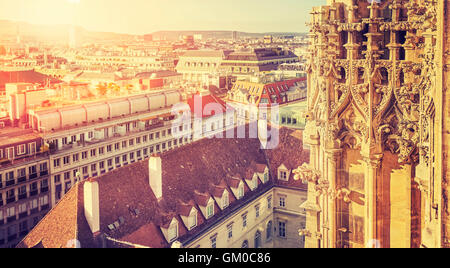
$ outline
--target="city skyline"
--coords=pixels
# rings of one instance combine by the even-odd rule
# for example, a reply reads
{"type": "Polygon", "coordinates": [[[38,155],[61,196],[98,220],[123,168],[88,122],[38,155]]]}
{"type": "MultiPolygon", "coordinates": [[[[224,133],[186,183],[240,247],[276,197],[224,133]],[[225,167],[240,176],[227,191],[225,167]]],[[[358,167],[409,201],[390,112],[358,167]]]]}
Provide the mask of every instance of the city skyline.
{"type": "Polygon", "coordinates": [[[268,32],[307,32],[306,23],[309,19],[309,13],[312,6],[324,4],[325,0],[304,1],[300,2],[293,0],[281,0],[275,4],[266,0],[261,1],[251,0],[240,1],[232,0],[223,2],[196,0],[189,1],[173,0],[169,1],[153,0],[149,1],[137,0],[132,0],[126,4],[118,1],[94,0],[89,1],[77,0],[20,0],[16,1],[6,0],[0,3],[0,20],[20,21],[40,25],[76,25],[92,31],[110,32],[141,35],[161,31],[238,31],[259,33],[268,32]]]}

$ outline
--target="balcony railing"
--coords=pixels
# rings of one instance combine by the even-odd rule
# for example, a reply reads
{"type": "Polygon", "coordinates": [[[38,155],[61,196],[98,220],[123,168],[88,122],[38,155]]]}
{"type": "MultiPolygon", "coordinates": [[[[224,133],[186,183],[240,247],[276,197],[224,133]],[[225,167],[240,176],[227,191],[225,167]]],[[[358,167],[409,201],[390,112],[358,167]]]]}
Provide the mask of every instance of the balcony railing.
{"type": "Polygon", "coordinates": [[[13,234],[15,235],[8,236],[8,242],[14,241],[17,237],[17,234],[13,234]]]}
{"type": "Polygon", "coordinates": [[[26,181],[26,176],[22,176],[24,177],[20,177],[17,179],[17,183],[27,182],[26,181]]]}
{"type": "Polygon", "coordinates": [[[16,201],[16,198],[14,197],[10,197],[12,198],[7,198],[6,200],[6,204],[8,204],[12,203],[16,201]]]}
{"type": "Polygon", "coordinates": [[[29,179],[32,180],[38,177],[38,174],[36,173],[31,174],[29,175],[29,179]]]}
{"type": "Polygon", "coordinates": [[[7,187],[15,184],[15,180],[7,180],[5,184],[6,186],[7,187]]]}
{"type": "Polygon", "coordinates": [[[16,216],[12,216],[7,218],[7,223],[10,223],[16,221],[16,216]]]}
{"type": "Polygon", "coordinates": [[[45,170],[40,172],[40,176],[45,176],[49,174],[48,171],[49,170],[45,170]]]}

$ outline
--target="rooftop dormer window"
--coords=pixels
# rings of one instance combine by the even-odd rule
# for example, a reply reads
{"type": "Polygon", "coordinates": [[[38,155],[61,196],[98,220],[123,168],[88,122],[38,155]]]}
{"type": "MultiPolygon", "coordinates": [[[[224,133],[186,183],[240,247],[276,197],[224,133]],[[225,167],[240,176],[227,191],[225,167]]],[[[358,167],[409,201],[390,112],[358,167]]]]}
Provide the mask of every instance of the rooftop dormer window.
{"type": "Polygon", "coordinates": [[[268,182],[268,173],[266,170],[263,175],[263,182],[266,183],[268,182]]]}
{"type": "Polygon", "coordinates": [[[178,222],[175,220],[173,220],[169,227],[168,232],[168,238],[169,242],[172,242],[178,238],[178,222]]]}
{"type": "Polygon", "coordinates": [[[258,186],[258,180],[256,174],[253,178],[252,183],[252,190],[256,190],[258,186]]]}
{"type": "Polygon", "coordinates": [[[189,230],[191,230],[197,226],[197,211],[193,208],[189,216],[188,221],[189,230]]]}
{"type": "Polygon", "coordinates": [[[207,219],[208,219],[214,216],[214,203],[212,200],[208,203],[207,208],[207,219]]]}
{"type": "Polygon", "coordinates": [[[278,178],[279,180],[288,181],[289,175],[289,170],[283,165],[281,165],[278,169],[278,178]]]}
{"type": "Polygon", "coordinates": [[[224,209],[228,207],[229,205],[229,196],[228,191],[225,190],[222,197],[222,209],[224,209]]]}
{"type": "Polygon", "coordinates": [[[244,186],[242,182],[241,182],[238,189],[238,199],[242,199],[244,196],[244,186]]]}

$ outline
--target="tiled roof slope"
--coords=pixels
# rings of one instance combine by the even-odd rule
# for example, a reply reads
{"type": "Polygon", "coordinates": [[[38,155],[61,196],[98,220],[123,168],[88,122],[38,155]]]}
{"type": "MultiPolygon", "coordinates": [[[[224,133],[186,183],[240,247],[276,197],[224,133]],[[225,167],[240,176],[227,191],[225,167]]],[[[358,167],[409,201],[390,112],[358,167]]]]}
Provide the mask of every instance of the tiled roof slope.
{"type": "Polygon", "coordinates": [[[51,83],[56,83],[61,81],[58,80],[40,73],[33,71],[35,70],[30,70],[28,71],[11,71],[13,72],[0,71],[0,88],[4,88],[6,83],[20,83],[18,82],[34,83],[45,84],[49,78],[51,83]]]}
{"type": "Polygon", "coordinates": [[[291,179],[287,182],[278,182],[276,178],[277,168],[282,164],[291,168],[299,166],[308,159],[308,153],[302,150],[301,132],[280,128],[280,145],[274,150],[261,150],[260,143],[257,138],[229,139],[204,139],[169,152],[160,155],[162,162],[162,189],[163,197],[159,203],[149,185],[149,168],[146,160],[118,169],[89,181],[96,181],[99,185],[100,215],[100,234],[93,234],[84,218],[83,199],[83,182],[77,184],[34,230],[20,243],[19,247],[32,247],[42,243],[42,247],[64,247],[69,239],[78,238],[82,247],[99,247],[99,237],[105,236],[114,240],[113,246],[130,247],[130,245],[153,247],[168,247],[169,243],[165,239],[160,228],[167,228],[174,217],[179,223],[179,241],[185,241],[205,230],[237,207],[266,191],[275,184],[306,189],[304,185],[291,179]],[[230,206],[222,211],[216,202],[215,207],[215,216],[207,220],[200,211],[200,206],[205,206],[210,197],[220,196],[226,189],[229,193],[230,206]],[[271,181],[265,185],[260,182],[257,190],[251,191],[244,178],[251,174],[263,171],[265,166],[269,166],[271,174],[271,181]],[[181,216],[187,216],[193,207],[198,211],[197,227],[190,231],[184,225],[181,216]],[[245,184],[245,197],[239,200],[234,196],[231,187],[237,188],[240,179],[245,184]],[[112,231],[107,227],[115,222],[121,224],[112,231]]]}

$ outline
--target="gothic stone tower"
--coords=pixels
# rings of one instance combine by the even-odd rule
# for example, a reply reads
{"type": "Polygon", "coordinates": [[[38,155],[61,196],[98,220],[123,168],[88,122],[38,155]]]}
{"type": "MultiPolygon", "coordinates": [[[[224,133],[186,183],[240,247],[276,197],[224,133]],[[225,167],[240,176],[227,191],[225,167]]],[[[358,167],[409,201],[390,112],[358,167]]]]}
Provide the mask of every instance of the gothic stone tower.
{"type": "Polygon", "coordinates": [[[449,80],[449,0],[328,0],[327,5],[313,9],[310,36],[310,57],[308,71],[308,96],[309,108],[308,121],[304,134],[304,140],[311,148],[311,163],[296,170],[297,178],[307,180],[309,185],[308,199],[302,206],[307,210],[307,227],[299,233],[306,236],[306,247],[443,247],[449,245],[450,232],[448,206],[449,178],[450,105],[449,80]]]}

